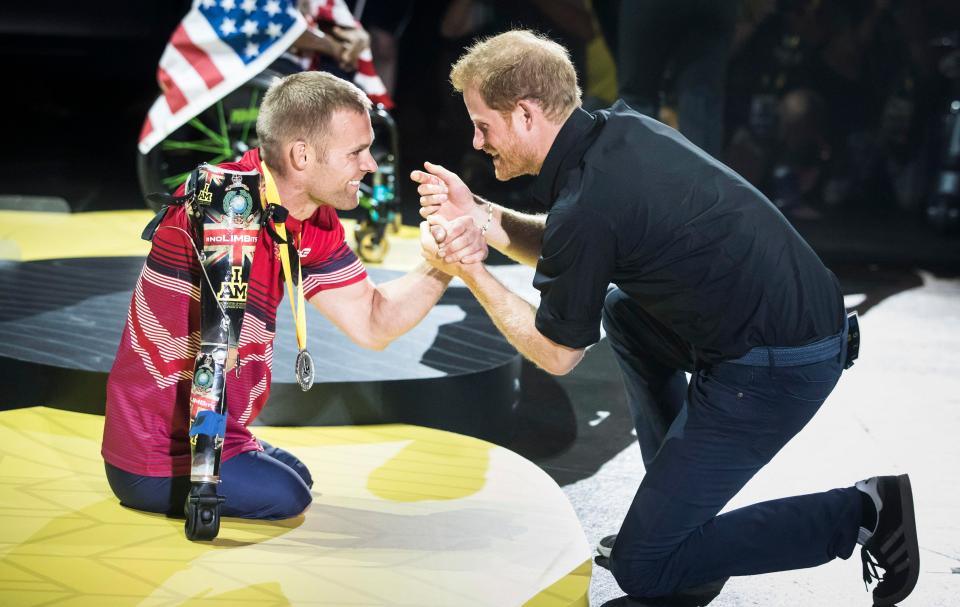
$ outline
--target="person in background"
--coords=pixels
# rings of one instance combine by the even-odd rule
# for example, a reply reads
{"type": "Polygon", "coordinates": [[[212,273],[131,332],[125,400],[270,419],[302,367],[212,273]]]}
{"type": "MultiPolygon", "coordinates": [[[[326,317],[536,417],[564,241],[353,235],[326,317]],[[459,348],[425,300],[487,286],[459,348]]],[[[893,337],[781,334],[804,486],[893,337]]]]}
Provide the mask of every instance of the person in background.
{"type": "Polygon", "coordinates": [[[713,2],[702,2],[698,0],[594,0],[593,5],[606,40],[617,65],[618,96],[632,108],[650,117],[659,118],[666,73],[671,70],[675,82],[679,130],[692,142],[716,158],[720,158],[724,141],[723,126],[726,69],[740,2],[736,0],[717,0],[713,2]]]}

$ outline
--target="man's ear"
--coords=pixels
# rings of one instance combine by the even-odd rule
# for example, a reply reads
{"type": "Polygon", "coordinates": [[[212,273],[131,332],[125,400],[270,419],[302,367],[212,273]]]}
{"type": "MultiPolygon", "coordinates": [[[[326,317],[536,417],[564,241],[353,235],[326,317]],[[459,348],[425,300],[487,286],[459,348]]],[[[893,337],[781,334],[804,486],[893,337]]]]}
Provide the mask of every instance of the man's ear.
{"type": "Polygon", "coordinates": [[[537,117],[542,116],[542,111],[539,102],[529,99],[522,99],[517,102],[517,104],[524,129],[530,130],[534,125],[534,121],[537,117]]]}
{"type": "Polygon", "coordinates": [[[289,144],[287,152],[288,160],[294,170],[301,171],[307,167],[309,158],[311,151],[306,142],[302,140],[297,140],[289,144]]]}

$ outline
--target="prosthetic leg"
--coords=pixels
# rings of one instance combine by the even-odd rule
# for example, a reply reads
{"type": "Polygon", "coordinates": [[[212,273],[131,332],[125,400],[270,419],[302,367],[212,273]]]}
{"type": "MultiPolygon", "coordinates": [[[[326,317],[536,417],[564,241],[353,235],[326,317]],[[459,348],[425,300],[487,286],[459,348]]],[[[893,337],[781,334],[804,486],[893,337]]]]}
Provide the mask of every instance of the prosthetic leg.
{"type": "Polygon", "coordinates": [[[248,281],[261,225],[260,176],[257,172],[235,172],[204,164],[191,175],[192,194],[188,203],[195,241],[202,244],[199,253],[204,277],[201,281],[201,345],[195,361],[190,400],[191,488],[185,503],[185,534],[189,540],[211,540],[218,536],[221,504],[225,499],[217,493],[221,454],[226,428],[227,413],[226,384],[231,372],[239,376],[240,359],[230,353],[236,352],[247,296],[248,281]]]}

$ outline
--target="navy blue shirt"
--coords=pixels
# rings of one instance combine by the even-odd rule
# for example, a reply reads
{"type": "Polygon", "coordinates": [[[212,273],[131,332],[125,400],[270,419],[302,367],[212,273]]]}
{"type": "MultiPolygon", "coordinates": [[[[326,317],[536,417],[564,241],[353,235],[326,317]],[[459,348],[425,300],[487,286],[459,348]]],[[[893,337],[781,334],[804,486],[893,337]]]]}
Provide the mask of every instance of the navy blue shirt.
{"type": "Polygon", "coordinates": [[[837,279],[771,202],[740,176],[695,146],[675,130],[638,113],[620,101],[610,108],[593,114],[577,109],[562,127],[533,186],[533,196],[550,208],[534,282],[542,297],[536,317],[536,329],[555,342],[576,349],[598,342],[602,307],[609,283],[615,284],[688,345],[697,364],[709,364],[739,357],[755,346],[799,346],[840,332],[845,308],[837,279]]]}

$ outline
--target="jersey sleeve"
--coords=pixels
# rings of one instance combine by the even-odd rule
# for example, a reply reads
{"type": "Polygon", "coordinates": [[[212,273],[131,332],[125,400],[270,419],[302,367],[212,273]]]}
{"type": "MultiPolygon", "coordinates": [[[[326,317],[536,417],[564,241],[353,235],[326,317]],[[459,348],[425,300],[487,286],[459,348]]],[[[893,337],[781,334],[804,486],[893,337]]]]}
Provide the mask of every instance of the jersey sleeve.
{"type": "Polygon", "coordinates": [[[146,261],[146,270],[169,280],[168,286],[173,289],[176,283],[186,283],[173,290],[192,292],[200,276],[200,268],[192,242],[189,224],[184,206],[170,207],[154,234],[151,248],[146,261]]]}
{"type": "Polygon", "coordinates": [[[302,268],[305,296],[309,299],[321,291],[343,287],[366,279],[367,273],[362,263],[345,241],[345,232],[335,213],[329,209],[330,217],[326,217],[322,223],[330,228],[322,231],[314,241],[303,246],[311,246],[311,251],[303,257],[302,268]]]}
{"type": "Polygon", "coordinates": [[[589,210],[573,209],[549,217],[544,236],[543,244],[534,279],[534,287],[541,292],[541,301],[536,314],[535,325],[539,332],[558,344],[573,348],[584,348],[599,341],[603,303],[615,266],[615,234],[604,221],[589,210]]]}

